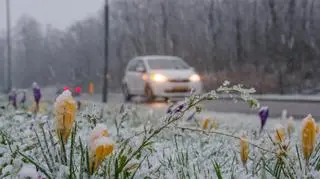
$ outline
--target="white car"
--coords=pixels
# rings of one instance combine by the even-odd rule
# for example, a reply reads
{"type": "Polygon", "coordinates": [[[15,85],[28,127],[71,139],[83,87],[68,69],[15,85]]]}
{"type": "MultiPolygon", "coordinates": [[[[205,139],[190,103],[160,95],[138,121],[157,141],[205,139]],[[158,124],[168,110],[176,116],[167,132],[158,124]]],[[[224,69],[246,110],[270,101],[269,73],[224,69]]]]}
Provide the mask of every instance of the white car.
{"type": "Polygon", "coordinates": [[[190,95],[191,91],[196,92],[194,93],[198,94],[202,92],[202,84],[200,76],[196,73],[192,67],[191,67],[179,57],[169,56],[141,56],[133,59],[128,63],[125,74],[122,84],[122,88],[125,100],[130,101],[132,97],[137,96],[146,96],[148,101],[152,101],[157,97],[161,97],[167,99],[175,97],[184,97],[190,95]]]}

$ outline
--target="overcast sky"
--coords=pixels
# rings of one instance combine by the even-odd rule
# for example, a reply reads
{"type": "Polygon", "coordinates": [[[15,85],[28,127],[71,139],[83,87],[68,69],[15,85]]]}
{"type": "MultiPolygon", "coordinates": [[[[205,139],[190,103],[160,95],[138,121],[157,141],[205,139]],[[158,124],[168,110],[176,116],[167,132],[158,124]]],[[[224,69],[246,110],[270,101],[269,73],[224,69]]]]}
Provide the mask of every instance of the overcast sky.
{"type": "MultiPolygon", "coordinates": [[[[68,25],[74,21],[83,19],[87,16],[96,14],[99,10],[103,8],[104,0],[10,0],[11,4],[11,11],[12,27],[21,15],[26,14],[31,16],[37,19],[40,23],[45,24],[51,24],[55,27],[62,29],[68,27],[68,25]]],[[[0,0],[0,31],[6,27],[6,6],[5,4],[6,0],[0,0]]]]}

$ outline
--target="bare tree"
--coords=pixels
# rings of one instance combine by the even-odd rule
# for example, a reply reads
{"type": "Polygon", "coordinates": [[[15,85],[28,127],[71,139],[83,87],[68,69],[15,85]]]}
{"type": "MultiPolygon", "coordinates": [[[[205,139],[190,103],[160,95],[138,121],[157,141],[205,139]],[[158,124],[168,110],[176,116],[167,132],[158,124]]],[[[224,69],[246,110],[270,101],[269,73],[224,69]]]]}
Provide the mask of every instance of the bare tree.
{"type": "MultiPolygon", "coordinates": [[[[319,32],[320,28],[320,2],[313,0],[268,0],[264,1],[258,0],[253,1],[247,0],[161,0],[157,1],[143,0],[119,0],[110,2],[110,59],[111,87],[119,88],[126,63],[134,56],[155,54],[176,55],[182,57],[200,73],[204,75],[209,88],[226,79],[255,87],[260,92],[298,92],[306,88],[313,88],[319,85],[320,65],[320,36],[319,32]]],[[[25,16],[20,19],[14,30],[14,78],[17,86],[26,87],[34,80],[47,85],[60,83],[67,84],[79,83],[85,86],[89,81],[93,81],[100,86],[103,57],[103,21],[102,10],[95,15],[71,24],[69,29],[59,30],[48,26],[44,28],[33,18],[25,16]]],[[[0,46],[0,60],[2,58],[0,46]]]]}

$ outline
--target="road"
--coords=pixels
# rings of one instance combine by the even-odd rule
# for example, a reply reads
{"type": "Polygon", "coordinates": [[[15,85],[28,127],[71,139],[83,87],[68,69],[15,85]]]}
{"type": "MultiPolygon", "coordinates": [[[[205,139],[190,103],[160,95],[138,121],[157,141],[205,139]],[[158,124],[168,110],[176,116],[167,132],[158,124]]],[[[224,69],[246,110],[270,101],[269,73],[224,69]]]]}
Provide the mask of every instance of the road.
{"type": "MultiPolygon", "coordinates": [[[[320,101],[319,103],[311,102],[299,102],[277,101],[265,101],[259,100],[261,106],[268,106],[270,111],[270,116],[274,117],[278,117],[281,116],[283,110],[286,109],[288,113],[289,116],[293,116],[296,118],[301,118],[307,115],[307,114],[311,114],[315,117],[320,117],[320,101]]],[[[205,106],[206,109],[215,111],[220,112],[236,112],[240,113],[257,114],[257,110],[252,110],[243,102],[234,103],[232,100],[217,100],[219,101],[210,102],[206,102],[204,106],[205,106]]]]}
{"type": "MultiPolygon", "coordinates": [[[[309,102],[305,101],[301,102],[283,101],[259,100],[261,106],[268,106],[270,111],[270,117],[277,117],[281,116],[283,110],[285,109],[288,111],[288,115],[292,115],[296,118],[301,118],[305,116],[310,113],[315,117],[320,117],[320,102],[313,102],[315,101],[309,102]]],[[[257,114],[257,110],[251,110],[245,102],[239,101],[236,104],[233,100],[223,99],[213,101],[209,101],[202,103],[205,110],[220,112],[231,113],[240,113],[253,114],[257,114]]],[[[137,98],[139,99],[134,99],[134,102],[138,103],[138,104],[150,106],[152,108],[166,108],[167,104],[160,100],[153,103],[149,104],[144,103],[142,97],[141,99],[137,98]]],[[[109,103],[112,104],[119,103],[123,103],[122,94],[109,94],[109,103]]],[[[101,95],[96,95],[91,97],[83,96],[82,99],[87,100],[101,101],[101,95]]]]}
{"type": "MultiPolygon", "coordinates": [[[[320,117],[320,101],[299,101],[295,102],[284,100],[279,100],[275,101],[268,99],[259,100],[261,106],[268,106],[270,110],[270,116],[277,117],[281,116],[282,110],[286,109],[288,111],[288,115],[292,115],[296,118],[301,118],[305,116],[310,113],[315,117],[320,117]]],[[[251,110],[245,102],[239,101],[236,103],[232,102],[234,100],[224,99],[213,101],[208,101],[203,103],[204,110],[212,111],[230,113],[240,113],[253,114],[257,114],[257,110],[251,110]]],[[[139,97],[134,99],[134,103],[141,105],[146,105],[151,107],[149,108],[166,108],[167,104],[162,101],[158,101],[151,104],[147,104],[143,102],[144,99],[139,97]]],[[[123,103],[123,99],[122,94],[116,93],[110,93],[108,96],[108,103],[112,105],[112,104],[116,104],[123,103]]],[[[92,96],[85,94],[80,97],[81,101],[82,100],[94,101],[99,102],[101,101],[101,95],[94,95],[92,96]]],[[[49,96],[51,101],[56,96],[53,92],[44,92],[48,99],[49,96]]]]}

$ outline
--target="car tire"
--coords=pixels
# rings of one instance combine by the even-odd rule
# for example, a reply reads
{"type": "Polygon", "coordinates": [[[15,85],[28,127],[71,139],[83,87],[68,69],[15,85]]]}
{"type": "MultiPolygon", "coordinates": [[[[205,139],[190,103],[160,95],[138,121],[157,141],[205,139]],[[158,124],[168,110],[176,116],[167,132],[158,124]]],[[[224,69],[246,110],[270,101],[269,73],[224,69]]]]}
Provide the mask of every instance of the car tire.
{"type": "Polygon", "coordinates": [[[155,97],[153,91],[149,85],[148,84],[145,88],[145,95],[147,99],[147,103],[148,101],[149,103],[154,101],[155,99],[155,97]]]}
{"type": "Polygon", "coordinates": [[[123,84],[122,86],[122,90],[125,102],[127,102],[131,101],[131,100],[133,96],[134,95],[131,95],[127,86],[127,84],[123,84]]]}

